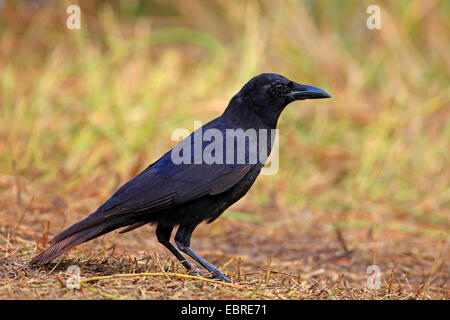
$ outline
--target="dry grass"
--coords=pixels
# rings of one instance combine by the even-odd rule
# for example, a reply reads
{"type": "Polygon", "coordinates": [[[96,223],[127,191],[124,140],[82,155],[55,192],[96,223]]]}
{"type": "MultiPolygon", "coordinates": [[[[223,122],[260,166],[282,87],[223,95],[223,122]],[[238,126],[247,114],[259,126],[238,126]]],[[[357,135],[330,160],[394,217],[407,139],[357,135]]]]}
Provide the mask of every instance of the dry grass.
{"type": "MultiPolygon", "coordinates": [[[[14,205],[15,199],[11,199],[10,207],[24,214],[11,215],[10,223],[1,219],[1,241],[0,298],[20,299],[447,299],[449,295],[449,284],[448,266],[445,256],[448,251],[448,241],[441,238],[431,237],[418,232],[391,230],[387,228],[376,231],[368,227],[332,227],[330,217],[320,212],[286,212],[281,216],[273,216],[273,212],[284,212],[280,207],[258,213],[263,219],[259,222],[247,222],[224,218],[210,225],[202,224],[194,235],[193,246],[202,255],[222,270],[233,281],[232,285],[188,275],[182,266],[156,240],[152,227],[144,227],[127,235],[108,235],[72,250],[69,255],[45,268],[30,269],[26,264],[48,238],[48,234],[34,231],[42,215],[42,205],[35,200],[27,206],[14,205]],[[81,267],[81,290],[70,290],[65,285],[70,276],[66,270],[71,264],[81,267]],[[381,268],[381,288],[373,290],[367,287],[367,267],[374,264],[381,268]],[[14,223],[16,216],[24,216],[22,223],[14,223]]],[[[70,217],[65,217],[63,213],[52,221],[50,229],[61,230],[67,219],[75,221],[83,216],[82,204],[68,206],[67,211],[72,212],[70,217]]],[[[238,207],[252,211],[245,199],[238,207]]],[[[53,209],[47,208],[50,212],[58,211],[57,205],[53,203],[53,209]]]]}
{"type": "Polygon", "coordinates": [[[112,5],[102,1],[82,1],[82,30],[72,31],[65,29],[66,3],[57,0],[44,6],[25,1],[11,2],[0,7],[0,267],[0,298],[13,299],[447,299],[449,295],[450,137],[450,116],[449,1],[380,1],[383,30],[371,31],[365,28],[366,8],[372,2],[214,1],[174,1],[119,1],[112,5]],[[276,175],[260,177],[248,195],[211,225],[201,225],[194,234],[192,246],[233,280],[232,286],[191,277],[156,240],[151,226],[112,238],[110,234],[73,250],[56,265],[30,270],[25,264],[46,245],[48,238],[87,215],[107,199],[115,189],[175,144],[169,138],[172,130],[182,127],[192,130],[193,119],[206,122],[221,113],[230,97],[253,75],[263,72],[278,72],[300,82],[322,87],[333,95],[332,100],[295,103],[287,109],[280,120],[280,170],[276,175]],[[64,286],[67,267],[73,263],[81,267],[82,290],[69,290],[64,286]],[[380,289],[368,290],[366,268],[376,264],[382,272],[380,289]]]}

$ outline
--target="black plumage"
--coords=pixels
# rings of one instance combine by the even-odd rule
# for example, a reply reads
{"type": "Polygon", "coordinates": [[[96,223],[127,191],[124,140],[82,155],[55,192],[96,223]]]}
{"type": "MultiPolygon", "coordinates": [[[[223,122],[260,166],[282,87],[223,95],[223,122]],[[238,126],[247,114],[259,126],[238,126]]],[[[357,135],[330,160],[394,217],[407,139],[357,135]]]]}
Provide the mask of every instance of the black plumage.
{"type": "Polygon", "coordinates": [[[158,240],[172,252],[183,264],[189,270],[202,275],[180,252],[184,252],[199,263],[210,272],[214,278],[229,281],[226,277],[190,248],[190,241],[192,233],[198,224],[204,221],[212,222],[230,206],[244,196],[253,184],[264,165],[265,159],[257,152],[256,161],[251,159],[252,141],[256,144],[257,150],[264,147],[267,154],[271,152],[274,131],[280,114],[287,105],[295,100],[329,98],[329,94],[322,90],[311,86],[298,84],[278,74],[262,74],[251,79],[231,100],[224,113],[193,133],[176,147],[165,154],[157,161],[121,187],[102,205],[88,217],[65,230],[49,241],[52,246],[31,260],[31,265],[41,265],[49,262],[75,246],[119,228],[125,227],[120,233],[127,232],[149,223],[157,225],[156,232],[158,240]],[[237,138],[228,136],[226,130],[267,130],[269,138],[262,142],[258,136],[254,142],[251,137],[245,137],[243,144],[239,145],[237,138]],[[197,156],[209,147],[213,141],[223,146],[223,153],[212,153],[217,161],[213,163],[198,162],[197,156]],[[204,138],[204,133],[213,128],[216,137],[212,139],[201,139],[199,143],[197,137],[204,138]],[[174,239],[179,250],[169,241],[174,226],[179,226],[174,239]],[[188,161],[176,163],[173,156],[176,148],[179,156],[188,161]],[[233,147],[229,158],[225,157],[229,140],[233,139],[229,146],[233,147]],[[244,161],[240,160],[238,155],[240,151],[244,151],[244,161]],[[184,150],[192,150],[191,154],[184,154],[184,150]]]}

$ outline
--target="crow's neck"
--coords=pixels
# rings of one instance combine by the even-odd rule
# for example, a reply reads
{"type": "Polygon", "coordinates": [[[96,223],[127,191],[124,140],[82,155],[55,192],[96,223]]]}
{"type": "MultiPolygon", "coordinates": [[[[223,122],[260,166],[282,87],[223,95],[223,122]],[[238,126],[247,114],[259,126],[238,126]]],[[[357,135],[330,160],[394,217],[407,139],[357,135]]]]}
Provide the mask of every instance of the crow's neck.
{"type": "Polygon", "coordinates": [[[232,98],[226,109],[222,115],[228,122],[244,129],[252,128],[257,129],[276,129],[278,119],[280,115],[281,111],[274,111],[268,106],[261,106],[257,105],[237,95],[232,98]]]}

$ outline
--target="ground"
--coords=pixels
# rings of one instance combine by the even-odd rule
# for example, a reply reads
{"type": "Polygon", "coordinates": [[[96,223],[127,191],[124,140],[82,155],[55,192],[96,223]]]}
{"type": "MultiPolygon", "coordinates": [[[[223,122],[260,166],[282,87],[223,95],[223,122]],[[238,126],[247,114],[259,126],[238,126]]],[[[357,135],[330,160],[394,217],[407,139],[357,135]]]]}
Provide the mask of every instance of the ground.
{"type": "MultiPolygon", "coordinates": [[[[153,226],[146,226],[124,235],[112,233],[78,247],[46,267],[30,268],[27,262],[45,246],[44,241],[63,228],[83,217],[82,212],[68,216],[63,213],[67,208],[61,199],[55,199],[50,206],[31,198],[19,205],[16,198],[11,198],[3,204],[9,205],[9,215],[0,220],[0,298],[5,299],[372,299],[445,299],[449,298],[448,243],[442,236],[432,236],[416,232],[333,225],[331,217],[325,212],[300,211],[295,213],[277,206],[257,212],[252,216],[241,216],[232,210],[212,224],[201,224],[193,235],[192,247],[232,279],[231,284],[203,279],[190,275],[166,249],[156,241],[153,226]],[[80,266],[81,289],[69,289],[65,283],[73,274],[67,272],[70,265],[80,266]],[[376,274],[366,269],[373,264],[380,269],[380,288],[368,288],[368,278],[376,280],[376,274]],[[51,234],[42,231],[50,227],[51,234]]],[[[251,212],[256,209],[248,206],[245,198],[230,209],[251,212]]],[[[87,205],[81,200],[77,205],[69,206],[76,211],[87,205]]]]}

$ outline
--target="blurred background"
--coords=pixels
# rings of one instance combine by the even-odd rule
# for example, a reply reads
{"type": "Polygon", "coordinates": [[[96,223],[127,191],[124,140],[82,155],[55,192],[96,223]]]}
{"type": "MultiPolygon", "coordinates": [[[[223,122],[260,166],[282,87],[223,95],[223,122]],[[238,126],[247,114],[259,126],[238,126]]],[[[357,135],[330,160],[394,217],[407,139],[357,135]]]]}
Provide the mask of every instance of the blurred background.
{"type": "Polygon", "coordinates": [[[0,219],[4,238],[20,220],[24,224],[15,229],[35,240],[44,230],[53,233],[93,211],[119,186],[155,160],[176,143],[169,139],[175,128],[193,129],[193,120],[209,121],[222,113],[231,97],[252,77],[263,72],[279,73],[295,81],[320,87],[332,95],[333,99],[292,103],[280,117],[280,167],[277,175],[260,177],[246,197],[227,212],[222,220],[200,231],[200,235],[219,234],[226,224],[241,221],[262,225],[268,238],[281,234],[302,237],[302,233],[334,234],[336,227],[350,233],[343,233],[349,247],[356,246],[360,234],[396,239],[393,232],[409,239],[419,238],[437,248],[438,239],[447,248],[450,208],[450,2],[445,0],[409,1],[172,1],[0,1],[0,219]],[[381,9],[381,30],[368,30],[366,7],[376,3],[381,9]],[[81,10],[81,30],[68,30],[66,7],[78,4],[81,10]]]}

